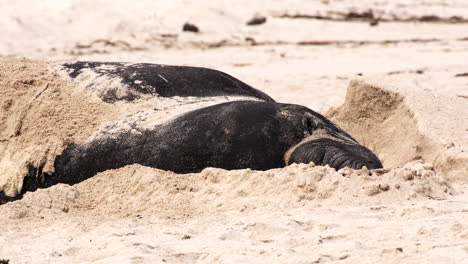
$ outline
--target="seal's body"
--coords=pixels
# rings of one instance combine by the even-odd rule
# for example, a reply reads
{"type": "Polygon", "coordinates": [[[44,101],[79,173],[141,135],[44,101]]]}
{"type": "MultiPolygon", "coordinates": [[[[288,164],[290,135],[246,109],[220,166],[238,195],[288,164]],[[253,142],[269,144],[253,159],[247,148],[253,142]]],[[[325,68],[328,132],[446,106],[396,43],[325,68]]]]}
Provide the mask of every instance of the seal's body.
{"type": "Polygon", "coordinates": [[[84,143],[69,145],[55,161],[55,173],[40,181],[33,177],[26,177],[23,187],[23,192],[60,183],[78,183],[102,171],[119,168],[134,163],[180,173],[198,172],[207,167],[265,170],[282,167],[292,163],[308,163],[313,162],[317,165],[326,165],[338,169],[345,167],[358,169],[364,166],[370,169],[381,168],[382,164],[373,153],[323,116],[303,106],[278,103],[264,93],[222,72],[204,68],[147,64],[104,63],[96,62],[61,63],[54,68],[79,87],[93,94],[103,101],[111,104],[145,105],[145,108],[128,113],[125,117],[104,126],[84,143]]]}
{"type": "Polygon", "coordinates": [[[217,167],[227,169],[237,169],[248,168],[259,170],[283,167],[291,163],[306,163],[313,162],[319,165],[328,165],[337,169],[347,166],[353,168],[365,166],[372,168],[382,167],[379,161],[372,153],[322,116],[302,106],[259,101],[233,101],[202,108],[182,115],[167,123],[139,133],[124,132],[113,138],[98,139],[81,146],[71,146],[55,161],[56,174],[70,183],[78,182],[90,177],[101,171],[112,169],[135,163],[180,173],[196,172],[208,167],[217,167]],[[328,134],[327,138],[313,138],[317,131],[322,134],[328,134]]]}

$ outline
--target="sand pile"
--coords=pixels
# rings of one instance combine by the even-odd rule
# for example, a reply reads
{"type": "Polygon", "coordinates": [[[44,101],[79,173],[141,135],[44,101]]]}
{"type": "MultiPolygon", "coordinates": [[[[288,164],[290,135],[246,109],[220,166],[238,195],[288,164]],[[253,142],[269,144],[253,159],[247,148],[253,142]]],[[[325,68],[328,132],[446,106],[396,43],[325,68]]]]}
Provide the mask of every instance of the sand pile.
{"type": "Polygon", "coordinates": [[[434,165],[435,169],[452,181],[466,182],[468,173],[468,117],[461,114],[466,110],[466,99],[450,93],[445,93],[432,90],[427,86],[418,86],[393,78],[379,76],[352,80],[349,85],[344,105],[329,111],[326,116],[352,135],[359,141],[371,148],[381,159],[385,167],[391,167],[403,164],[412,160],[421,159],[434,165]]]}
{"type": "Polygon", "coordinates": [[[87,138],[104,120],[111,119],[116,113],[110,105],[104,104],[79,91],[75,90],[64,82],[58,75],[49,71],[47,63],[22,59],[0,59],[0,66],[0,126],[0,190],[5,191],[7,195],[13,196],[19,192],[30,167],[41,168],[31,176],[42,177],[43,173],[51,174],[54,170],[53,163],[56,156],[62,152],[66,144],[73,142],[79,142],[87,138]]]}
{"type": "Polygon", "coordinates": [[[466,187],[464,196],[456,195],[464,192],[456,191],[428,165],[420,162],[413,162],[401,167],[371,171],[365,170],[353,171],[346,169],[338,171],[325,167],[302,164],[263,172],[248,170],[227,171],[209,168],[200,173],[182,175],[137,165],[107,171],[74,186],[60,184],[25,195],[23,199],[0,206],[3,223],[0,228],[1,257],[10,259],[12,263],[32,263],[39,259],[54,263],[195,263],[258,263],[266,260],[271,263],[320,263],[332,261],[360,263],[364,260],[388,263],[401,262],[418,263],[422,260],[460,263],[466,258],[468,234],[466,230],[466,187]]]}
{"type": "Polygon", "coordinates": [[[49,188],[26,194],[23,199],[1,207],[1,213],[5,218],[16,219],[31,217],[66,216],[67,214],[103,217],[110,215],[117,217],[142,216],[158,216],[164,220],[167,216],[171,220],[185,220],[202,215],[209,215],[231,210],[251,210],[264,207],[286,208],[340,205],[372,205],[389,204],[430,199],[446,199],[457,193],[442,176],[435,173],[432,166],[418,162],[413,162],[401,167],[373,170],[362,169],[357,171],[346,168],[337,171],[327,166],[323,167],[310,164],[294,164],[285,168],[265,171],[240,170],[228,171],[222,169],[208,168],[199,173],[182,175],[138,165],[132,165],[116,170],[109,170],[79,184],[72,186],[60,184],[49,188]]]}

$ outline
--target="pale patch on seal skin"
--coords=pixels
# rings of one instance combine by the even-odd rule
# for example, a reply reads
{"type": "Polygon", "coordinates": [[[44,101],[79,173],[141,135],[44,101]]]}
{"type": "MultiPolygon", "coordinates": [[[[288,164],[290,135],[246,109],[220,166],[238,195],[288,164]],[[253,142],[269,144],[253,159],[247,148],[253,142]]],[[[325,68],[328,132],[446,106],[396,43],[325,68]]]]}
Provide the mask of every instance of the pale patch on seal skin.
{"type": "Polygon", "coordinates": [[[131,90],[127,85],[123,83],[122,78],[118,77],[111,77],[103,75],[98,74],[94,71],[89,69],[83,69],[82,72],[74,81],[78,86],[84,90],[89,90],[95,92],[98,97],[104,97],[108,94],[112,93],[117,99],[128,97],[134,97],[139,95],[131,90]]]}
{"type": "Polygon", "coordinates": [[[280,112],[281,115],[287,118],[290,118],[292,115],[288,110],[284,109],[283,108],[280,112]]]}
{"type": "MultiPolygon", "coordinates": [[[[145,85],[143,81],[138,79],[132,82],[150,93],[141,93],[136,90],[131,88],[122,78],[115,74],[107,73],[114,71],[119,67],[128,66],[132,66],[137,69],[147,67],[143,64],[124,63],[114,64],[103,64],[95,67],[85,68],[91,66],[87,63],[78,71],[75,69],[66,67],[61,63],[53,65],[53,70],[57,71],[63,78],[73,83],[81,90],[91,94],[97,99],[104,99],[107,95],[116,99],[111,101],[120,112],[120,117],[115,121],[103,124],[100,127],[86,142],[91,142],[97,139],[114,138],[120,134],[125,132],[135,134],[139,134],[144,130],[151,130],[158,126],[166,123],[188,112],[217,104],[233,101],[241,101],[245,100],[256,101],[261,101],[261,99],[249,96],[214,96],[208,97],[186,96],[173,96],[169,97],[159,96],[153,86],[145,85]],[[134,100],[120,100],[130,98],[134,100]],[[75,77],[71,77],[73,73],[75,77]]],[[[168,79],[162,75],[157,73],[155,78],[159,78],[165,82],[170,83],[168,79]]],[[[137,75],[136,69],[131,75],[133,76],[137,75]]],[[[66,62],[72,64],[74,62],[66,62]]]]}
{"type": "Polygon", "coordinates": [[[122,133],[129,132],[133,134],[140,134],[146,130],[153,130],[158,126],[163,125],[189,112],[214,105],[234,101],[262,101],[256,98],[244,96],[219,96],[215,97],[208,97],[204,98],[194,97],[175,97],[165,98],[161,97],[146,101],[141,101],[134,103],[120,102],[116,102],[121,110],[122,117],[113,122],[105,124],[93,135],[86,142],[110,138],[115,138],[122,133]]]}
{"type": "MultiPolygon", "coordinates": [[[[128,85],[124,83],[121,77],[101,74],[92,69],[83,68],[80,73],[76,78],[70,78],[71,69],[64,68],[61,64],[53,66],[53,70],[59,73],[62,78],[73,83],[79,88],[84,91],[91,91],[93,95],[99,98],[104,98],[110,95],[118,99],[129,98],[139,98],[143,95],[131,89],[130,90],[128,85]]],[[[112,70],[117,67],[110,65],[103,65],[98,67],[100,70],[112,70]]]]}
{"type": "Polygon", "coordinates": [[[164,66],[159,64],[141,63],[99,62],[84,62],[65,62],[54,64],[53,70],[63,73],[67,73],[66,81],[76,82],[78,86],[83,86],[97,95],[103,102],[112,103],[122,100],[132,102],[141,99],[146,99],[152,96],[168,97],[179,96],[194,96],[201,97],[226,95],[239,96],[250,96],[273,102],[275,101],[266,94],[225,73],[215,70],[201,67],[179,66],[164,66]],[[82,84],[83,78],[92,82],[94,77],[95,82],[93,86],[85,85],[82,84]],[[106,79],[114,79],[120,81],[111,86],[106,82],[106,79]],[[86,73],[87,70],[94,71],[96,75],[89,76],[89,72],[86,73]],[[123,93],[117,94],[119,89],[126,90],[130,90],[123,93]],[[97,79],[96,76],[100,77],[105,76],[105,79],[97,79]],[[77,78],[84,74],[88,76],[82,76],[82,80],[77,78]]]}
{"type": "MultiPolygon", "coordinates": [[[[52,70],[58,72],[60,76],[66,80],[71,82],[84,91],[91,91],[93,95],[98,97],[100,99],[112,98],[117,101],[124,99],[146,99],[155,95],[144,94],[130,88],[128,84],[125,83],[121,77],[110,74],[104,74],[107,72],[115,71],[118,67],[115,65],[105,64],[92,68],[85,68],[80,69],[79,74],[74,78],[70,77],[74,70],[63,66],[62,62],[52,66],[52,70]]],[[[137,80],[133,82],[144,90],[154,93],[156,92],[155,88],[151,86],[142,84],[142,80],[137,80]]],[[[118,66],[130,66],[135,64],[129,63],[122,63],[118,66]]],[[[162,79],[168,82],[165,78],[158,74],[162,79]]],[[[131,75],[136,75],[136,72],[131,75]]]]}
{"type": "Polygon", "coordinates": [[[167,83],[169,83],[169,81],[161,75],[160,74],[156,74],[167,83]]]}

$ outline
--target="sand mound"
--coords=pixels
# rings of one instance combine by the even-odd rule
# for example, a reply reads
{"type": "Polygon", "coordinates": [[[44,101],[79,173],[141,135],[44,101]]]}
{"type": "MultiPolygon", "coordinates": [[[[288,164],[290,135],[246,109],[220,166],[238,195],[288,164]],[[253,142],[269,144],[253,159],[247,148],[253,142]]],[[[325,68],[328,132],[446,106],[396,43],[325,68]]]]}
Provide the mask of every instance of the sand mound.
{"type": "Polygon", "coordinates": [[[466,111],[466,99],[458,97],[454,95],[438,93],[429,89],[431,87],[419,87],[413,84],[404,83],[394,78],[384,78],[380,76],[375,78],[357,79],[351,81],[347,93],[345,103],[341,106],[330,110],[326,115],[330,119],[352,135],[359,141],[373,150],[381,159],[385,167],[391,167],[401,165],[413,160],[421,159],[425,162],[433,164],[436,170],[452,181],[468,182],[468,153],[467,118],[459,114],[466,111]]]}
{"type": "Polygon", "coordinates": [[[58,75],[48,70],[48,63],[21,59],[0,59],[0,124],[0,189],[10,196],[14,196],[21,190],[23,179],[28,173],[29,167],[41,168],[36,176],[41,177],[43,173],[51,174],[54,170],[54,161],[56,156],[61,153],[67,143],[79,142],[87,138],[103,121],[111,118],[116,113],[111,106],[98,101],[66,84],[58,75]]]}
{"type": "Polygon", "coordinates": [[[182,175],[138,165],[132,165],[116,170],[111,170],[101,173],[90,179],[74,186],[60,184],[49,188],[26,194],[22,200],[10,203],[1,207],[3,216],[13,219],[66,214],[66,213],[104,217],[110,215],[123,217],[134,216],[158,216],[163,219],[174,220],[182,220],[223,211],[236,210],[247,211],[262,207],[288,208],[295,207],[315,207],[325,205],[373,205],[397,203],[408,200],[433,199],[446,199],[455,192],[443,178],[435,173],[430,165],[414,162],[401,167],[390,169],[369,170],[365,169],[358,170],[344,169],[337,171],[327,166],[323,167],[310,164],[294,164],[285,168],[266,171],[238,170],[233,171],[211,168],[206,169],[199,173],[182,175]]]}

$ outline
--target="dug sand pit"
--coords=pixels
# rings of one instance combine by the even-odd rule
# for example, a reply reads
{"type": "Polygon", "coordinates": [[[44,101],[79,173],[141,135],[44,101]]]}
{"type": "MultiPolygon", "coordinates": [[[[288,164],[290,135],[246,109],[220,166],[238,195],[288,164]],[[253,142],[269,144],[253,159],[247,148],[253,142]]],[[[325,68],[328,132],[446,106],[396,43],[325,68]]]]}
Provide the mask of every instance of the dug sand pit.
{"type": "Polygon", "coordinates": [[[401,165],[413,160],[421,159],[434,165],[435,170],[441,173],[451,181],[462,182],[468,182],[468,136],[467,131],[468,119],[466,115],[460,114],[466,112],[466,99],[450,94],[435,91],[426,86],[419,86],[393,78],[380,76],[375,77],[355,79],[350,82],[344,104],[330,111],[325,115],[360,141],[375,151],[386,168],[401,165]]]}

